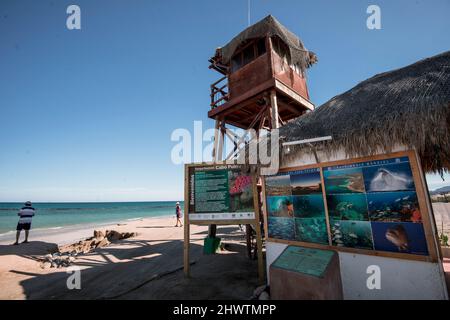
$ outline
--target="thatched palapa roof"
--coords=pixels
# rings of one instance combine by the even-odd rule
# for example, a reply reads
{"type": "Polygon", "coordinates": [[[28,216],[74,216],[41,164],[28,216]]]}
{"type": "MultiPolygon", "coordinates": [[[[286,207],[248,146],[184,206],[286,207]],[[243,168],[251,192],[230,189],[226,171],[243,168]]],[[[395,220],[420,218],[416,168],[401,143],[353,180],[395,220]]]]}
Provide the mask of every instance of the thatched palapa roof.
{"type": "MultiPolygon", "coordinates": [[[[424,168],[428,172],[441,172],[450,170],[450,51],[425,59],[403,68],[380,74],[362,82],[346,92],[335,97],[309,113],[280,128],[280,136],[284,137],[284,141],[293,141],[326,136],[332,136],[332,140],[320,143],[328,154],[343,149],[348,156],[368,156],[380,151],[388,152],[397,145],[403,145],[417,150],[424,168]]],[[[295,156],[306,145],[296,145],[286,157],[295,156]]]]}
{"type": "Polygon", "coordinates": [[[291,63],[299,65],[303,72],[304,71],[318,60],[314,53],[307,50],[301,40],[284,26],[273,16],[269,15],[263,19],[247,28],[240,33],[227,44],[223,47],[216,50],[216,55],[214,59],[224,65],[228,65],[233,55],[238,48],[249,40],[256,39],[268,36],[277,36],[283,40],[289,48],[291,59],[291,63]]]}

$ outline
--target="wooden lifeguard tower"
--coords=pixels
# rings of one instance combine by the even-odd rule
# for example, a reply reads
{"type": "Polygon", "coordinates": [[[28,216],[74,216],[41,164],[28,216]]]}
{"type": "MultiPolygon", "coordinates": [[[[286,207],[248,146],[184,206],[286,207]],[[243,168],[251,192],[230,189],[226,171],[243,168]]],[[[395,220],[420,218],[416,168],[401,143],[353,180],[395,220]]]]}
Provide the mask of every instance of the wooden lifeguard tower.
{"type": "Polygon", "coordinates": [[[269,130],[279,127],[305,113],[314,109],[314,105],[310,101],[305,75],[306,69],[317,61],[316,55],[305,48],[301,40],[280,23],[270,15],[244,30],[223,47],[216,49],[215,55],[209,60],[210,64],[209,68],[217,71],[223,76],[211,86],[211,108],[207,116],[215,120],[216,134],[213,155],[214,162],[231,159],[238,154],[240,149],[245,143],[245,137],[238,136],[232,131],[227,129],[227,125],[247,130],[254,129],[258,135],[261,129],[269,130]],[[235,149],[223,158],[223,148],[225,135],[234,142],[235,149]]]}
{"type": "MultiPolygon", "coordinates": [[[[213,155],[213,162],[234,159],[249,141],[247,132],[241,137],[227,127],[232,126],[246,130],[253,129],[253,134],[257,134],[249,139],[257,138],[263,129],[268,131],[277,128],[309,111],[314,110],[314,105],[310,102],[306,79],[306,69],[318,61],[315,54],[307,50],[300,39],[277,20],[270,15],[244,30],[223,47],[217,48],[214,56],[209,60],[210,64],[209,68],[215,70],[223,76],[211,85],[211,102],[208,117],[215,120],[215,131],[213,155]],[[224,157],[223,148],[226,136],[234,143],[234,149],[224,157]]],[[[251,256],[250,226],[247,225],[247,249],[251,256]]],[[[216,225],[210,225],[209,236],[215,237],[216,225]]]]}

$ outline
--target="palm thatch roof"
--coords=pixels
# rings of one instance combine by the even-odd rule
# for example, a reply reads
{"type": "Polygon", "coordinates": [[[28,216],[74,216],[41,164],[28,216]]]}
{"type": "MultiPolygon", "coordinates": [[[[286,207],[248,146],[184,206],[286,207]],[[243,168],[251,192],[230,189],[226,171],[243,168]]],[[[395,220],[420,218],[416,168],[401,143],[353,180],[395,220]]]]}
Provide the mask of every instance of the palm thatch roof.
{"type": "MultiPolygon", "coordinates": [[[[448,51],[393,71],[382,73],[362,82],[346,92],[335,97],[309,113],[280,128],[280,136],[284,137],[284,141],[293,141],[325,136],[332,136],[332,140],[320,143],[328,155],[343,149],[348,156],[366,156],[381,152],[389,152],[397,145],[403,145],[417,150],[425,171],[442,173],[450,170],[450,51],[448,51]]],[[[297,144],[286,157],[294,157],[306,146],[297,144]]]]}
{"type": "Polygon", "coordinates": [[[216,56],[212,59],[224,65],[228,65],[233,55],[238,48],[249,40],[256,39],[268,36],[278,36],[288,46],[291,59],[291,63],[299,65],[303,72],[304,70],[309,67],[317,61],[317,57],[314,53],[307,50],[301,40],[284,26],[274,17],[270,15],[247,28],[240,33],[224,46],[216,50],[216,56]]]}

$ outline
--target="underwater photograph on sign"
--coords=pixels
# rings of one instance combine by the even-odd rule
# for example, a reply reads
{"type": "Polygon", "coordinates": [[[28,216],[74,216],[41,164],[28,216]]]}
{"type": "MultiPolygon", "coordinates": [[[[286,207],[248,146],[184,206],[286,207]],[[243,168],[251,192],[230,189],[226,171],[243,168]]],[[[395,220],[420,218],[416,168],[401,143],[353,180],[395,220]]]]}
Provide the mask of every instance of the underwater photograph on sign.
{"type": "Polygon", "coordinates": [[[219,165],[217,166],[200,166],[190,168],[189,179],[190,194],[189,207],[189,211],[191,219],[247,219],[254,217],[253,181],[251,176],[242,173],[240,166],[234,165],[219,165]]]}
{"type": "Polygon", "coordinates": [[[419,223],[404,222],[398,223],[372,222],[372,227],[375,250],[423,255],[427,255],[428,253],[427,245],[423,225],[419,223]]]}
{"type": "Polygon", "coordinates": [[[367,198],[369,211],[369,217],[371,221],[386,222],[413,222],[417,223],[422,221],[419,205],[416,193],[411,191],[405,192],[394,192],[372,193],[367,194],[367,198]]]}
{"type": "Polygon", "coordinates": [[[271,196],[267,197],[267,207],[268,215],[272,217],[279,217],[292,218],[294,215],[294,210],[292,196],[271,196]]]}
{"type": "Polygon", "coordinates": [[[295,240],[306,242],[325,244],[328,244],[328,238],[327,227],[325,218],[295,218],[295,240]]]}
{"type": "Polygon", "coordinates": [[[290,218],[276,217],[272,217],[268,216],[268,236],[271,238],[287,240],[294,240],[295,238],[294,233],[295,235],[294,228],[294,219],[290,218]]]}
{"type": "Polygon", "coordinates": [[[407,157],[403,158],[400,158],[393,162],[390,161],[385,164],[381,163],[380,165],[368,166],[363,168],[364,180],[365,187],[367,192],[381,192],[404,191],[415,191],[414,182],[410,165],[407,157]]]}
{"type": "Polygon", "coordinates": [[[362,221],[346,221],[330,219],[330,225],[331,232],[332,244],[339,247],[348,247],[353,248],[368,249],[372,250],[373,246],[372,231],[370,222],[362,221]]]}
{"type": "Polygon", "coordinates": [[[252,177],[248,175],[241,174],[240,170],[228,170],[228,180],[230,204],[230,212],[244,212],[253,211],[253,194],[252,177]]]}
{"type": "Polygon", "coordinates": [[[366,194],[336,194],[334,195],[327,195],[327,201],[329,214],[330,218],[341,220],[345,220],[368,221],[369,219],[368,214],[366,194]]]}
{"type": "Polygon", "coordinates": [[[325,217],[325,211],[323,199],[323,194],[312,194],[314,195],[296,196],[292,196],[293,202],[294,213],[295,217],[300,218],[310,218],[325,217]]]}

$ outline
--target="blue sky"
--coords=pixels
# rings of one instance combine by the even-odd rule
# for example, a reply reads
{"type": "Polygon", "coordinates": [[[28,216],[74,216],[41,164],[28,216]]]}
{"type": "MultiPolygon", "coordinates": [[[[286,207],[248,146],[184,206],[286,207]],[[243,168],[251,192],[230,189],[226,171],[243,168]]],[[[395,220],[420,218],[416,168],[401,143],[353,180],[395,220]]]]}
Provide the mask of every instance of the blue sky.
{"type": "MultiPolygon", "coordinates": [[[[172,164],[170,156],[174,142],[170,141],[171,132],[177,128],[193,129],[193,120],[203,120],[205,126],[213,127],[213,121],[207,118],[209,103],[209,86],[219,75],[208,69],[208,59],[217,47],[222,45],[247,26],[247,0],[218,1],[138,1],[62,0],[42,1],[2,0],[0,5],[0,201],[89,201],[168,200],[181,199],[183,194],[183,166],[172,164]],[[82,29],[69,31],[66,27],[66,7],[74,3],[81,7],[82,29]]],[[[449,44],[450,20],[447,15],[450,11],[450,0],[416,1],[405,0],[377,1],[296,1],[252,0],[251,21],[255,22],[270,13],[302,38],[307,48],[318,54],[319,63],[309,70],[308,80],[311,99],[317,106],[374,74],[403,66],[450,49],[449,44]],[[366,25],[368,4],[378,4],[382,11],[382,30],[367,30],[366,25]]],[[[428,182],[433,190],[443,183],[434,175],[428,182]]]]}

